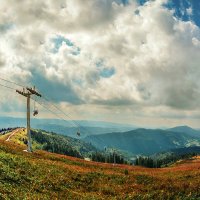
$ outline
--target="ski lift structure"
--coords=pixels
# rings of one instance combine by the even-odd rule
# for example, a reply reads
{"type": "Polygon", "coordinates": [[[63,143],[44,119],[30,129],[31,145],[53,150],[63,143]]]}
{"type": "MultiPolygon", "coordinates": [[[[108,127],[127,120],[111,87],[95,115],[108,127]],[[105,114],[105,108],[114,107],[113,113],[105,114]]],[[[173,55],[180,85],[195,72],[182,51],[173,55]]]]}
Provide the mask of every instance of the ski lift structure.
{"type": "Polygon", "coordinates": [[[34,117],[39,114],[39,112],[36,106],[36,103],[34,98],[34,102],[33,115],[34,117]]]}
{"type": "Polygon", "coordinates": [[[77,136],[80,137],[81,136],[80,129],[80,127],[77,132],[77,136]]]}
{"type": "MultiPolygon", "coordinates": [[[[39,111],[36,105],[36,99],[34,99],[33,112],[33,116],[36,117],[39,113],[39,111]]],[[[78,130],[77,130],[76,134],[79,138],[81,135],[80,128],[78,125],[78,130]]]]}

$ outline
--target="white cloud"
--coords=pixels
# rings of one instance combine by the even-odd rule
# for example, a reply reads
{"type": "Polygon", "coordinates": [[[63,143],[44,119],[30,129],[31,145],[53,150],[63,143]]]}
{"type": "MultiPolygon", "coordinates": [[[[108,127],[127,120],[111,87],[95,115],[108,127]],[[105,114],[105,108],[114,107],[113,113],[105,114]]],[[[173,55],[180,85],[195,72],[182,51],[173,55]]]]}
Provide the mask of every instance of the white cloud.
{"type": "MultiPolygon", "coordinates": [[[[56,101],[65,103],[76,104],[72,107],[79,109],[82,105],[82,112],[89,112],[88,118],[93,118],[92,112],[97,111],[96,117],[107,115],[110,120],[120,121],[126,114],[130,118],[129,122],[145,123],[145,118],[152,109],[156,110],[162,106],[162,112],[168,116],[185,113],[190,111],[190,115],[200,108],[199,79],[200,72],[199,67],[200,60],[199,55],[199,28],[191,22],[183,22],[173,17],[173,13],[161,5],[167,1],[151,1],[141,6],[137,5],[135,1],[125,6],[111,0],[90,0],[86,2],[81,0],[61,0],[57,1],[49,0],[44,2],[34,1],[19,1],[9,0],[3,2],[0,7],[1,15],[0,24],[13,24],[0,37],[0,72],[8,75],[8,77],[24,84],[30,82],[35,83],[44,90],[50,96],[56,95],[56,101]],[[101,76],[100,71],[101,66],[96,66],[100,59],[104,68],[115,68],[113,76],[106,78],[101,76]],[[60,45],[56,53],[51,50],[56,46],[52,39],[61,36],[71,41],[73,45],[68,45],[64,40],[60,45]],[[81,51],[74,54],[78,47],[81,51]],[[120,113],[111,117],[113,112],[120,113]],[[139,113],[143,111],[143,117],[139,113]],[[56,94],[52,94],[52,89],[56,94]],[[130,117],[134,114],[135,118],[130,117]],[[61,87],[62,91],[58,92],[61,87]]],[[[159,121],[155,113],[156,120],[152,124],[159,121]]]]}
{"type": "Polygon", "coordinates": [[[187,15],[191,16],[193,13],[192,7],[190,7],[186,9],[186,11],[187,15]]]}

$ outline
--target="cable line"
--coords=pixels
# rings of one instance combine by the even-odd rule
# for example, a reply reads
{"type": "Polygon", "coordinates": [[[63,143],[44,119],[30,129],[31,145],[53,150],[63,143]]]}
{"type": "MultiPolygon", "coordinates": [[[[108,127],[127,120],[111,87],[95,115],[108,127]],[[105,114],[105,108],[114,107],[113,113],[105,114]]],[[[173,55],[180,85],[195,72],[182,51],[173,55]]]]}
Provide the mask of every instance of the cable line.
{"type": "MultiPolygon", "coordinates": [[[[54,106],[52,107],[54,107],[62,113],[67,117],[70,119],[71,119],[71,120],[74,124],[75,126],[79,126],[79,124],[74,121],[69,115],[65,113],[58,107],[54,104],[50,102],[50,99],[49,101],[47,97],[43,97],[44,99],[52,105],[54,106]]],[[[0,77],[1,80],[14,84],[21,87],[26,88],[26,87],[22,85],[12,81],[8,80],[5,79],[0,77]]],[[[10,89],[14,89],[15,91],[15,89],[8,86],[1,85],[10,89]]]]}
{"type": "Polygon", "coordinates": [[[0,78],[2,80],[16,85],[22,87],[26,87],[22,85],[9,80],[3,79],[5,78],[0,78]]]}
{"type": "Polygon", "coordinates": [[[87,129],[78,123],[79,122],[74,121],[70,115],[65,113],[65,112],[60,109],[60,108],[50,101],[51,100],[43,95],[42,98],[46,100],[48,102],[55,108],[58,110],[68,118],[71,120],[69,121],[72,121],[75,126],[76,126],[80,129],[81,128],[85,130],[87,132],[91,134],[91,132],[87,129]]]}
{"type": "MultiPolygon", "coordinates": [[[[67,121],[67,120],[61,117],[57,114],[56,114],[52,111],[50,111],[45,105],[45,108],[58,117],[63,120],[74,125],[78,128],[80,129],[80,128],[84,130],[89,133],[91,133],[91,132],[77,122],[73,120],[71,116],[68,114],[67,114],[57,106],[53,103],[51,102],[49,98],[42,96],[42,98],[57,110],[67,117],[69,119],[71,119],[67,121]]],[[[11,83],[21,87],[26,88],[26,87],[21,84],[17,83],[13,81],[8,80],[3,78],[0,78],[0,79],[9,83],[11,83]]],[[[16,90],[16,89],[11,87],[0,84],[1,86],[11,89],[16,90]]],[[[39,103],[41,105],[38,101],[36,102],[39,103]]]]}
{"type": "MultiPolygon", "coordinates": [[[[51,110],[47,108],[44,104],[45,103],[38,102],[40,101],[35,100],[37,103],[44,108],[56,116],[60,119],[65,121],[69,123],[70,122],[65,119],[61,117],[57,114],[51,110]]],[[[33,98],[30,99],[34,100],[33,98]]],[[[72,124],[72,123],[71,122],[71,124],[72,124]]],[[[74,124],[73,123],[73,125],[74,125],[74,124]]]]}
{"type": "MultiPolygon", "coordinates": [[[[71,119],[70,121],[66,120],[65,118],[61,117],[55,112],[46,107],[42,101],[42,103],[31,97],[31,99],[35,101],[41,106],[50,112],[54,115],[58,117],[58,118],[67,122],[67,123],[71,123],[74,127],[74,125],[79,129],[78,133],[80,131],[80,127],[83,131],[84,130],[92,135],[93,135],[88,129],[82,126],[78,123],[73,120],[70,116],[65,113],[58,107],[54,104],[49,101],[47,97],[43,97],[43,99],[50,103],[54,107],[62,113],[67,117],[71,119]]],[[[11,90],[15,90],[16,92],[16,89],[12,87],[7,86],[0,84],[0,86],[11,89],[11,90]]],[[[102,141],[97,137],[95,138],[100,141],[102,141]]],[[[6,81],[9,82],[11,81],[6,81]]],[[[1,77],[0,79],[2,79],[1,77]]],[[[17,83],[16,85],[18,85],[17,83]]]]}
{"type": "Polygon", "coordinates": [[[0,86],[10,89],[15,90],[17,89],[11,87],[0,84],[0,86]]]}
{"type": "Polygon", "coordinates": [[[53,108],[54,107],[58,110],[68,118],[72,120],[71,121],[75,124],[73,125],[80,126],[80,125],[71,118],[69,114],[67,114],[63,111],[57,106],[53,103],[52,103],[47,99],[49,98],[43,97],[46,101],[48,101],[52,106],[53,104],[53,108]]]}

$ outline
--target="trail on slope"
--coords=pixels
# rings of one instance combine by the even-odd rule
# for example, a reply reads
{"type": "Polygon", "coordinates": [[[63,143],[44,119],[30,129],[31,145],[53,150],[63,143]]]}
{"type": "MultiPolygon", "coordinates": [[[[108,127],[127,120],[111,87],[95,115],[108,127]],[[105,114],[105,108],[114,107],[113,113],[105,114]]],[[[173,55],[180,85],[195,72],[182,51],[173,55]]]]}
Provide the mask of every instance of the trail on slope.
{"type": "Polygon", "coordinates": [[[12,132],[14,133],[11,133],[7,139],[4,141],[8,141],[6,142],[10,141],[11,137],[19,131],[21,129],[16,129],[12,132]]]}

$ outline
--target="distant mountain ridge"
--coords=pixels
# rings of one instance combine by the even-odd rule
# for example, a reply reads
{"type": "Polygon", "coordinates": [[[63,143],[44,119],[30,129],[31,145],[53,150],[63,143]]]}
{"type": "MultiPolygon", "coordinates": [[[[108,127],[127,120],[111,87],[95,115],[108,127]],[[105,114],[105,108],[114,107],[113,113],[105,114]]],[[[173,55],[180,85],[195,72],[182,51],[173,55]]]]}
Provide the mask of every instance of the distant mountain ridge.
{"type": "MultiPolygon", "coordinates": [[[[45,130],[49,132],[55,132],[62,135],[70,136],[74,138],[79,138],[85,141],[90,143],[96,147],[102,150],[106,147],[111,148],[109,149],[115,148],[128,153],[132,155],[150,155],[164,151],[167,151],[171,149],[194,146],[200,146],[200,131],[191,128],[187,126],[180,126],[164,130],[160,129],[148,129],[140,128],[136,130],[134,126],[128,125],[118,124],[106,122],[90,121],[86,121],[82,120],[77,121],[81,126],[80,131],[77,127],[73,127],[70,121],[59,120],[55,119],[32,119],[31,123],[31,127],[37,129],[41,129],[45,130]],[[81,132],[81,137],[77,136],[77,131],[81,132]]],[[[25,126],[27,121],[23,118],[0,117],[0,128],[25,126]]]]}
{"type": "Polygon", "coordinates": [[[130,152],[135,155],[152,155],[152,154],[177,148],[193,146],[200,146],[200,132],[190,128],[188,133],[185,128],[185,132],[181,132],[177,126],[176,128],[166,130],[156,129],[142,129],[142,128],[126,132],[122,132],[110,133],[98,135],[93,135],[89,136],[84,139],[85,141],[89,142],[98,148],[102,149],[105,147],[111,147],[119,149],[130,152]]]}
{"type": "MultiPolygon", "coordinates": [[[[81,126],[94,127],[102,127],[119,128],[124,127],[135,128],[135,126],[134,125],[126,124],[115,123],[111,122],[101,121],[80,120],[72,120],[76,123],[80,124],[81,126]]],[[[73,127],[74,125],[74,123],[70,120],[51,119],[44,119],[36,118],[32,118],[31,121],[32,124],[47,124],[45,123],[52,124],[63,125],[69,127],[73,127]]],[[[25,127],[26,123],[26,118],[10,117],[8,117],[0,116],[0,126],[10,125],[14,124],[16,126],[18,122],[18,126],[19,125],[23,124],[25,127]]]]}
{"type": "MultiPolygon", "coordinates": [[[[108,122],[98,121],[75,120],[73,121],[77,124],[81,125],[80,129],[77,126],[76,127],[72,121],[61,120],[55,119],[42,119],[32,118],[31,121],[31,127],[37,129],[42,129],[48,131],[56,132],[56,133],[60,134],[77,138],[76,134],[78,130],[79,131],[81,132],[81,138],[85,137],[89,135],[106,133],[111,132],[122,132],[134,129],[136,128],[132,125],[126,124],[120,124],[108,122]]],[[[24,118],[1,117],[0,117],[0,128],[17,127],[25,127],[26,125],[26,119],[24,118]]]]}
{"type": "Polygon", "coordinates": [[[131,129],[129,128],[123,127],[119,128],[105,127],[91,127],[81,126],[80,128],[74,127],[68,127],[60,125],[52,124],[38,124],[33,126],[34,128],[41,129],[52,132],[55,132],[59,134],[68,136],[76,138],[84,138],[90,135],[94,135],[103,134],[110,132],[114,132],[118,131],[123,132],[131,129]],[[77,136],[77,132],[80,132],[80,136],[77,136]]]}
{"type": "Polygon", "coordinates": [[[178,126],[176,127],[175,127],[168,129],[167,130],[180,133],[183,132],[181,133],[186,133],[192,136],[195,136],[200,137],[200,130],[197,130],[192,128],[188,126],[178,126]]]}

